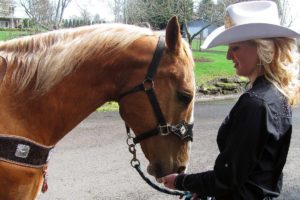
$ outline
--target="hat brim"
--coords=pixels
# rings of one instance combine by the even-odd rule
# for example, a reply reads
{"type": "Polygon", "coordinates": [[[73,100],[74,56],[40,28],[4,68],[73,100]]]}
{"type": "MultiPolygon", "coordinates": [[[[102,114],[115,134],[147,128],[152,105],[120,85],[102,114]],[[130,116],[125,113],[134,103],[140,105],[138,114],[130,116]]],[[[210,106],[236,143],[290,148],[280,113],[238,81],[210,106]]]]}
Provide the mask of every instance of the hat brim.
{"type": "Polygon", "coordinates": [[[220,27],[213,31],[206,39],[201,47],[202,49],[206,49],[214,47],[220,45],[224,45],[236,42],[239,42],[254,39],[265,38],[282,37],[295,38],[299,38],[300,34],[294,30],[278,25],[262,23],[252,23],[250,24],[245,24],[239,25],[226,29],[225,30],[225,26],[220,27]]]}

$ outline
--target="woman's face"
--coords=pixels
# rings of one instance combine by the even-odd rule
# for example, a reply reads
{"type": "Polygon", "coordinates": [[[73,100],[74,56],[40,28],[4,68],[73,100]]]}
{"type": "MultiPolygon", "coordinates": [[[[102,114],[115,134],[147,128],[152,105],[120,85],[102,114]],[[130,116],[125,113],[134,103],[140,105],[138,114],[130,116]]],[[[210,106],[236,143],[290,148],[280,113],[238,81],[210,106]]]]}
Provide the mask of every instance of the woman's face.
{"type": "Polygon", "coordinates": [[[232,60],[236,69],[236,74],[240,76],[248,77],[250,81],[254,81],[258,75],[260,75],[261,71],[262,71],[260,66],[257,66],[259,59],[257,53],[257,49],[256,45],[252,42],[248,41],[243,41],[245,42],[230,43],[229,46],[227,53],[227,58],[228,60],[232,60]]]}

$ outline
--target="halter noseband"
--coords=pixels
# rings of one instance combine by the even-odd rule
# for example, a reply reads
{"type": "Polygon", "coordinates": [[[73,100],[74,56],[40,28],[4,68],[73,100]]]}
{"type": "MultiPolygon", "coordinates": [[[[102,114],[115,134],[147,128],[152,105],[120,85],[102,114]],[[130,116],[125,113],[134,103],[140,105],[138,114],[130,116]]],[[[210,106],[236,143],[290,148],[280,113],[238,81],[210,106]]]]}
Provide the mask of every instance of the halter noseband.
{"type": "MultiPolygon", "coordinates": [[[[140,134],[134,138],[133,137],[133,142],[136,144],[148,138],[153,136],[160,135],[165,136],[171,133],[178,137],[182,140],[188,140],[193,141],[193,131],[192,133],[193,124],[190,124],[184,121],[175,125],[171,125],[167,123],[164,116],[162,112],[154,90],[154,81],[153,79],[156,73],[158,65],[162,56],[165,46],[165,42],[163,37],[159,37],[159,40],[151,62],[146,76],[143,82],[140,84],[125,92],[120,95],[119,100],[128,95],[137,92],[142,91],[146,92],[151,104],[158,122],[158,126],[149,131],[140,134]]],[[[125,126],[128,134],[130,130],[128,125],[125,126]]]]}

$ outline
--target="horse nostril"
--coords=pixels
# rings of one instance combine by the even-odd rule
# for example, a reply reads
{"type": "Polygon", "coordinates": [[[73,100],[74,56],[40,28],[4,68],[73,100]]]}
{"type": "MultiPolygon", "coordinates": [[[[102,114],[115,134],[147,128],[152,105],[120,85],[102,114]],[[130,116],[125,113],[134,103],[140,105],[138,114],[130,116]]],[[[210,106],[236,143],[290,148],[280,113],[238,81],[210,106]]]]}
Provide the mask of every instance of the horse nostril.
{"type": "Polygon", "coordinates": [[[185,172],[186,168],[185,166],[180,166],[177,171],[178,174],[181,174],[185,172]]]}

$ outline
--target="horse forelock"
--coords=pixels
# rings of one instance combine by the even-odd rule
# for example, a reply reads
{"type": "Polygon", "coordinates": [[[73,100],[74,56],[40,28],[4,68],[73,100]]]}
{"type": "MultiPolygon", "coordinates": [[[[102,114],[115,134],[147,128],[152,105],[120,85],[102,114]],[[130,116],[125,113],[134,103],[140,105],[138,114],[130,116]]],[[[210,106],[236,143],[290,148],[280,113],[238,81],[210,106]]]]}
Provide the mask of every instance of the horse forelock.
{"type": "Polygon", "coordinates": [[[15,87],[16,91],[21,91],[25,89],[34,81],[34,87],[36,92],[43,93],[47,91],[80,66],[84,62],[88,59],[90,60],[94,57],[109,56],[110,60],[137,39],[147,35],[155,34],[149,29],[129,25],[115,24],[102,24],[72,29],[68,29],[56,31],[20,38],[5,42],[0,43],[0,55],[7,59],[9,68],[11,68],[12,72],[10,80],[5,80],[15,87]]]}

